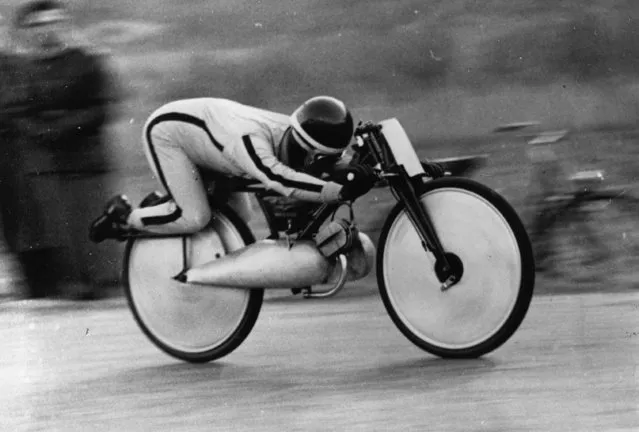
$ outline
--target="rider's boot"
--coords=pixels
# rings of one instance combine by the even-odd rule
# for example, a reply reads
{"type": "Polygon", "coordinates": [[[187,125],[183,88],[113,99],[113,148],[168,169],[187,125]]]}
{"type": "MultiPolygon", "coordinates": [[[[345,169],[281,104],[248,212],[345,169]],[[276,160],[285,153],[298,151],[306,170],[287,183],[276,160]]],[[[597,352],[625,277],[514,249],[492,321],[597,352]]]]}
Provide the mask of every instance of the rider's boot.
{"type": "Polygon", "coordinates": [[[89,237],[92,242],[99,243],[107,239],[125,240],[125,234],[131,231],[127,229],[127,220],[133,208],[125,195],[119,195],[109,200],[102,215],[91,224],[89,232],[89,237]]]}

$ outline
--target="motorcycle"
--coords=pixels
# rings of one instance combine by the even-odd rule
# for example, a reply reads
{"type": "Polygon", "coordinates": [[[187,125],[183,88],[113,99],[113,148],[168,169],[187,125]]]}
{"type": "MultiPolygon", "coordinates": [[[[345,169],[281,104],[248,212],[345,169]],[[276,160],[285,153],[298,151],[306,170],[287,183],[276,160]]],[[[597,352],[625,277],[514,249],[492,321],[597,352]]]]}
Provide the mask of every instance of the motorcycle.
{"type": "MultiPolygon", "coordinates": [[[[386,310],[392,321],[403,335],[424,351],[443,358],[477,358],[497,349],[513,335],[524,319],[532,298],[535,281],[533,254],[529,237],[517,213],[503,197],[481,183],[458,175],[478,162],[478,158],[457,158],[441,162],[448,175],[434,179],[425,170],[400,122],[393,118],[376,123],[359,123],[354,134],[353,157],[375,168],[382,187],[389,188],[397,202],[386,218],[376,248],[367,235],[352,228],[350,237],[329,257],[318,248],[317,237],[331,222],[342,203],[316,205],[294,224],[277,218],[264,203],[267,197],[277,195],[253,181],[239,180],[229,183],[230,191],[255,194],[264,213],[272,235],[258,242],[244,220],[227,204],[211,199],[213,217],[206,229],[193,235],[167,236],[138,234],[128,237],[125,250],[123,278],[127,301],[137,323],[152,343],[171,356],[189,362],[209,362],[227,355],[241,345],[252,330],[261,310],[265,289],[298,289],[304,286],[306,298],[324,298],[336,295],[347,282],[365,277],[375,266],[378,288],[386,310]],[[183,284],[171,278],[182,269],[189,269],[189,284],[183,284]],[[322,292],[309,288],[318,285],[330,287],[322,292]]],[[[351,228],[356,224],[353,218],[345,225],[351,228]]]]}

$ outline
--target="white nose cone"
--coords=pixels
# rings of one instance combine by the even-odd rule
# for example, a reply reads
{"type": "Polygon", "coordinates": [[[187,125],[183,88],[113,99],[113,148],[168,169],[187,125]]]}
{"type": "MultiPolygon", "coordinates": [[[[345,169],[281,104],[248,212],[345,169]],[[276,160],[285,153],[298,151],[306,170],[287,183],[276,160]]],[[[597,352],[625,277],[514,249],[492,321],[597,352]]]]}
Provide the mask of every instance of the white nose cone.
{"type": "Polygon", "coordinates": [[[319,284],[325,281],[333,270],[333,266],[320,252],[313,241],[303,241],[297,242],[290,248],[285,240],[262,240],[246,247],[232,252],[221,258],[190,269],[187,273],[187,282],[192,283],[210,285],[217,287],[242,288],[292,288],[319,284]]]}

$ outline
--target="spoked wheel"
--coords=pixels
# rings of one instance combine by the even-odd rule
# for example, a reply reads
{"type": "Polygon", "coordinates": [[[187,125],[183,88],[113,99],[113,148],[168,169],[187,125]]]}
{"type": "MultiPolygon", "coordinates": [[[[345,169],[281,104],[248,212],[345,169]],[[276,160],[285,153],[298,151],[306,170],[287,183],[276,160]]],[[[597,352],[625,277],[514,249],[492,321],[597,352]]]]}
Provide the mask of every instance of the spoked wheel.
{"type": "Polygon", "coordinates": [[[171,279],[183,268],[183,259],[187,260],[188,265],[193,266],[215,259],[217,254],[222,255],[254,242],[253,236],[244,222],[230,209],[224,207],[216,210],[209,227],[197,234],[186,237],[148,238],[136,238],[129,241],[125,254],[124,273],[125,289],[128,303],[138,324],[149,339],[158,347],[173,357],[190,362],[208,362],[229,354],[243,342],[252,329],[258,317],[263,299],[263,289],[246,289],[214,288],[196,285],[185,285],[171,279]]]}
{"type": "Polygon", "coordinates": [[[581,197],[577,197],[559,209],[545,236],[549,253],[547,260],[553,264],[548,270],[568,281],[579,282],[579,284],[598,284],[604,289],[626,288],[639,286],[639,282],[634,275],[636,269],[639,264],[639,200],[620,191],[596,191],[581,197]]]}
{"type": "Polygon", "coordinates": [[[418,234],[401,202],[390,213],[380,236],[377,261],[378,284],[384,304],[394,323],[407,338],[424,350],[438,356],[448,358],[475,358],[495,350],[510,338],[524,319],[532,298],[535,276],[532,249],[526,231],[513,208],[500,195],[475,181],[456,178],[442,178],[425,184],[418,193],[422,204],[429,214],[435,229],[456,273],[461,274],[460,281],[444,292],[438,275],[441,264],[437,263],[433,254],[425,251],[418,234]]]}

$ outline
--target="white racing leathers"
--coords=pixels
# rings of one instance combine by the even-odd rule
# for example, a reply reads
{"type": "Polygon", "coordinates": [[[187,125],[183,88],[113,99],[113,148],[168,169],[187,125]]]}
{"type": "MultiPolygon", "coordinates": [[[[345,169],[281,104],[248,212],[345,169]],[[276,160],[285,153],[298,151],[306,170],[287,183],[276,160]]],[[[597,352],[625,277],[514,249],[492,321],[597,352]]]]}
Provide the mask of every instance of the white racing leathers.
{"type": "Polygon", "coordinates": [[[337,200],[341,185],[325,181],[294,170],[283,164],[277,157],[282,136],[290,124],[289,116],[241,104],[230,100],[213,98],[199,98],[176,101],[166,104],[154,112],[145,123],[142,139],[149,164],[170,199],[158,205],[133,210],[128,220],[129,225],[140,230],[162,234],[173,234],[197,232],[207,224],[211,216],[204,184],[200,175],[200,170],[212,171],[224,176],[259,180],[267,188],[284,196],[314,202],[328,202],[337,200]]]}

